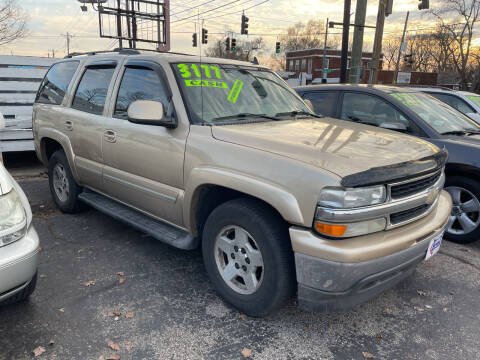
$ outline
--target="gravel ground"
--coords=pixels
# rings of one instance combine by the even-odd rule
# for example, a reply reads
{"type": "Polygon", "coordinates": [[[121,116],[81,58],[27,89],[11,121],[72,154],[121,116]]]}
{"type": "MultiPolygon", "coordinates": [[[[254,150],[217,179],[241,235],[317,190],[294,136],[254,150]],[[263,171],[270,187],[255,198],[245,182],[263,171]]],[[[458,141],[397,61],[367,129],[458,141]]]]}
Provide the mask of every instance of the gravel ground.
{"type": "Polygon", "coordinates": [[[363,359],[372,356],[377,359],[479,359],[480,345],[480,242],[464,246],[444,242],[439,254],[427,262],[422,263],[413,277],[368,303],[347,312],[326,314],[305,312],[297,308],[294,301],[268,317],[260,319],[246,317],[218,298],[206,275],[199,251],[181,251],[158,242],[92,209],[87,209],[76,215],[58,213],[51,200],[46,177],[19,181],[30,200],[34,214],[34,224],[41,238],[42,246],[37,290],[28,302],[0,308],[0,359],[31,359],[35,348],[42,346],[46,350],[38,359],[109,359],[113,354],[125,359],[243,359],[242,351],[252,359],[363,359]]]}

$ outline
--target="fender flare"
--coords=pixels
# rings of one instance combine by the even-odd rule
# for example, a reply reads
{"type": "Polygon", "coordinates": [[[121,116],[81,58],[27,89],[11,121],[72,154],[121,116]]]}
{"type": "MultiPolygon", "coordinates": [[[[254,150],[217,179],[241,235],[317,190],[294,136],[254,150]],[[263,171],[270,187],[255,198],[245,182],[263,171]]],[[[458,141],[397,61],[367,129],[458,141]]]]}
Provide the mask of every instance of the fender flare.
{"type": "Polygon", "coordinates": [[[198,190],[204,185],[220,186],[246,194],[264,201],[278,211],[285,221],[294,224],[304,224],[304,218],[296,198],[285,189],[276,184],[244,174],[219,168],[194,168],[189,175],[189,179],[186,185],[184,197],[183,217],[187,226],[193,234],[196,232],[195,210],[193,212],[194,200],[198,190]]]}
{"type": "Polygon", "coordinates": [[[42,162],[48,166],[48,161],[46,155],[45,142],[44,140],[48,138],[56,141],[60,144],[63,149],[65,153],[73,176],[78,183],[78,175],[75,168],[74,164],[74,160],[75,156],[72,148],[70,140],[67,135],[56,129],[52,128],[42,128],[39,132],[38,137],[40,140],[40,153],[42,158],[42,162]]]}

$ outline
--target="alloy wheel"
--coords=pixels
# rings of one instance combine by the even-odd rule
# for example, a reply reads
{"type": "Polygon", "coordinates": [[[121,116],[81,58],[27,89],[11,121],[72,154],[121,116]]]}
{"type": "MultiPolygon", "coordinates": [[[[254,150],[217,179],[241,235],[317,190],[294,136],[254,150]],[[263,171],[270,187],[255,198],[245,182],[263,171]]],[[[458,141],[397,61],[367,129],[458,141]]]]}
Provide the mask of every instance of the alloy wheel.
{"type": "Polygon", "coordinates": [[[63,165],[58,163],[54,166],[53,173],[53,187],[56,195],[61,202],[66,202],[69,197],[69,184],[65,169],[63,165]]]}
{"type": "Polygon", "coordinates": [[[452,212],[447,227],[447,232],[454,235],[465,235],[475,230],[480,223],[480,202],[474,194],[465,188],[454,186],[449,186],[444,189],[451,195],[453,203],[452,212]]]}
{"type": "Polygon", "coordinates": [[[242,227],[231,225],[222,229],[216,238],[214,248],[214,252],[217,268],[221,276],[225,282],[231,289],[240,294],[247,295],[255,293],[261,285],[264,275],[264,264],[261,252],[254,238],[242,227]]]}

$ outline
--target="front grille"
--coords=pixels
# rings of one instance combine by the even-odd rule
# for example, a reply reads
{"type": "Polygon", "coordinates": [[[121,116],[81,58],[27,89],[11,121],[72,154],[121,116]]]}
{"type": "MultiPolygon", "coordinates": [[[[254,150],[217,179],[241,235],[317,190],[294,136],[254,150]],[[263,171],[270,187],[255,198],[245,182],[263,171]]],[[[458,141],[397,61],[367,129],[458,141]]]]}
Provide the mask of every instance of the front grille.
{"type": "Polygon", "coordinates": [[[426,204],[422,205],[414,208],[399,212],[391,214],[390,217],[390,223],[393,225],[399,224],[408,220],[413,219],[421,215],[427,211],[430,207],[432,205],[426,204]]]}
{"type": "Polygon", "coordinates": [[[423,191],[434,185],[437,182],[441,175],[441,172],[438,172],[433,175],[409,182],[391,186],[390,190],[392,199],[396,199],[406,197],[423,191]]]}

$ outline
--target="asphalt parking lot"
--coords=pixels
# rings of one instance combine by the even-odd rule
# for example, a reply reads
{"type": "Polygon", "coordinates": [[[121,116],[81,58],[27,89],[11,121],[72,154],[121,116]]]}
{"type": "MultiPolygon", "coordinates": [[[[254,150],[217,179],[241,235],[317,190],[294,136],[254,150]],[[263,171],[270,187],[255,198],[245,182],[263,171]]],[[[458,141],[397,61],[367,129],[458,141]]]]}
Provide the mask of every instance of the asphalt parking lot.
{"type": "Polygon", "coordinates": [[[297,308],[294,301],[268,317],[261,319],[245,317],[218,298],[206,275],[200,251],[181,251],[158,242],[88,207],[77,215],[61,214],[54,206],[49,193],[47,178],[43,176],[19,180],[31,203],[35,226],[41,238],[42,249],[37,290],[28,302],[0,308],[0,359],[29,359],[34,357],[33,350],[41,346],[45,351],[38,359],[242,359],[247,355],[254,359],[478,359],[480,350],[480,242],[464,246],[444,242],[439,254],[420,265],[413,277],[369,303],[346,312],[325,314],[305,312],[297,308]]]}

